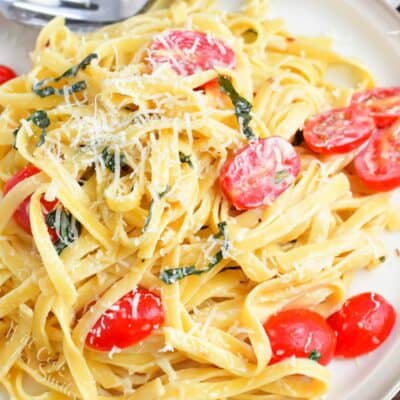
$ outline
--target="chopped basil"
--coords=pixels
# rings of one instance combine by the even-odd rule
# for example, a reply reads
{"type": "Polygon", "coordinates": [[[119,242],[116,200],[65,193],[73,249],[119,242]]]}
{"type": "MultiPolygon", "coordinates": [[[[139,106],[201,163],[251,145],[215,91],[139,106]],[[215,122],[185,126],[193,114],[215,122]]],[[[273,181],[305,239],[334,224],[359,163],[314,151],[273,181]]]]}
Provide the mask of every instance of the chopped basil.
{"type": "Polygon", "coordinates": [[[61,89],[59,89],[49,86],[45,87],[41,89],[37,89],[34,85],[33,91],[35,94],[42,98],[47,97],[53,95],[57,95],[64,96],[66,92],[69,96],[73,93],[77,93],[86,89],[87,85],[86,81],[82,80],[75,83],[70,86],[65,86],[61,89]]]}
{"type": "Polygon", "coordinates": [[[308,357],[309,359],[314,361],[319,362],[319,361],[321,358],[321,353],[316,349],[315,349],[311,351],[308,357]]]}
{"type": "Polygon", "coordinates": [[[58,95],[63,96],[65,93],[70,94],[79,92],[84,90],[88,87],[86,81],[82,80],[60,89],[47,85],[50,83],[55,83],[67,78],[74,77],[77,75],[80,70],[85,70],[92,60],[98,58],[98,55],[95,53],[90,54],[77,65],[67,70],[62,74],[55,78],[47,78],[38,82],[33,86],[32,91],[37,95],[42,98],[54,95],[58,95]]]}
{"type": "Polygon", "coordinates": [[[295,134],[294,136],[293,143],[294,146],[298,146],[302,144],[304,140],[303,131],[299,129],[298,129],[295,134]]]}
{"type": "Polygon", "coordinates": [[[211,259],[211,260],[207,267],[207,271],[211,270],[213,268],[223,260],[224,256],[224,250],[219,250],[211,259]]]}
{"type": "Polygon", "coordinates": [[[189,165],[189,167],[193,169],[193,164],[191,158],[191,156],[189,155],[184,154],[183,152],[179,151],[179,158],[181,163],[185,163],[189,165]]]}
{"type": "Polygon", "coordinates": [[[226,222],[220,222],[218,225],[219,230],[213,237],[217,239],[223,237],[223,244],[221,248],[212,258],[209,263],[207,267],[202,269],[198,269],[194,266],[190,266],[178,268],[174,268],[161,271],[159,277],[164,283],[168,284],[172,284],[188,276],[193,275],[198,275],[209,271],[212,269],[223,260],[225,253],[229,248],[229,242],[227,237],[226,226],[227,226],[226,222]]]}
{"type": "Polygon", "coordinates": [[[54,244],[55,248],[59,255],[66,247],[79,238],[81,231],[81,225],[79,221],[75,219],[71,213],[60,207],[57,207],[46,216],[46,222],[48,226],[56,231],[58,239],[54,244]]]}
{"type": "Polygon", "coordinates": [[[229,241],[227,235],[226,226],[227,228],[227,224],[224,220],[217,225],[219,229],[217,233],[213,237],[217,239],[222,237],[223,239],[223,243],[222,248],[223,249],[221,249],[223,256],[225,252],[229,250],[229,241]]]}
{"type": "Polygon", "coordinates": [[[46,129],[48,128],[50,124],[50,120],[46,112],[44,111],[39,110],[32,113],[31,118],[32,122],[39,128],[42,130],[39,139],[37,146],[40,146],[44,144],[46,135],[47,135],[46,129]]]}
{"type": "MultiPolygon", "coordinates": [[[[66,89],[68,90],[68,94],[76,93],[84,90],[87,88],[87,84],[86,81],[82,80],[80,81],[78,81],[71,85],[70,88],[66,89]]],[[[64,94],[64,91],[63,92],[64,94]]]]}
{"type": "Polygon", "coordinates": [[[56,89],[52,87],[48,86],[41,89],[38,86],[34,85],[32,89],[33,92],[37,95],[42,98],[50,96],[56,94],[56,89]]]}
{"type": "Polygon", "coordinates": [[[289,175],[289,170],[287,169],[282,169],[284,170],[280,170],[275,173],[275,181],[274,179],[275,184],[279,184],[286,179],[289,175]]]}
{"type": "Polygon", "coordinates": [[[176,268],[165,270],[161,272],[159,277],[164,283],[168,284],[172,284],[188,276],[201,274],[206,271],[196,269],[193,265],[188,267],[176,268]]]}
{"type": "Polygon", "coordinates": [[[256,136],[250,127],[249,124],[252,118],[250,114],[252,107],[251,103],[248,100],[241,96],[239,94],[234,88],[230,79],[224,76],[218,75],[218,83],[222,91],[228,95],[231,100],[233,105],[235,109],[235,114],[242,132],[248,140],[256,139],[256,136]]]}
{"type": "MultiPolygon", "coordinates": [[[[36,110],[25,120],[30,121],[39,128],[41,129],[41,132],[37,146],[42,146],[40,145],[44,144],[47,133],[46,129],[48,128],[50,124],[50,120],[47,113],[44,111],[40,110],[36,110]]],[[[14,138],[15,139],[13,147],[16,148],[16,139],[19,132],[21,128],[21,124],[20,126],[16,128],[13,132],[14,138]]]]}
{"type": "Polygon", "coordinates": [[[379,259],[380,262],[383,263],[386,261],[386,256],[381,256],[379,259]]]}
{"type": "Polygon", "coordinates": [[[217,225],[219,229],[218,231],[214,236],[214,238],[219,239],[217,238],[225,237],[226,235],[226,229],[227,223],[224,221],[221,222],[217,224],[219,225],[217,225]]]}
{"type": "Polygon", "coordinates": [[[84,70],[89,66],[92,61],[93,60],[98,58],[98,55],[95,53],[91,53],[86,57],[78,64],[65,71],[64,73],[57,78],[55,78],[55,82],[65,78],[71,77],[75,77],[78,73],[80,70],[84,70]]]}
{"type": "MultiPolygon", "coordinates": [[[[150,203],[148,214],[145,220],[145,221],[144,225],[142,229],[142,233],[144,233],[147,229],[152,217],[152,211],[154,204],[154,199],[152,199],[150,203]]],[[[169,191],[170,189],[171,188],[167,185],[166,189],[158,194],[158,200],[165,196],[169,191]]]]}
{"type": "Polygon", "coordinates": [[[29,118],[36,126],[42,129],[46,129],[50,124],[50,121],[46,112],[41,110],[36,110],[38,111],[33,112],[29,118]]]}
{"type": "MultiPolygon", "coordinates": [[[[110,151],[107,147],[103,149],[101,156],[105,166],[111,171],[114,173],[115,171],[115,153],[111,151],[110,151]]],[[[128,167],[128,166],[125,162],[125,156],[122,152],[120,155],[120,165],[121,169],[128,167]]]]}

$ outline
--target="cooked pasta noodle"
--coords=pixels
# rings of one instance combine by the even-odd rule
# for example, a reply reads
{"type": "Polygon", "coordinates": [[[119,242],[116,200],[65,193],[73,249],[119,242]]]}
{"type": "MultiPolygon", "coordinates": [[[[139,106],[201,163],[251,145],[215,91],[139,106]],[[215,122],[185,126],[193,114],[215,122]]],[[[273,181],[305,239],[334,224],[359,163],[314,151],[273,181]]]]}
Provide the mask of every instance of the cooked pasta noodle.
{"type": "Polygon", "coordinates": [[[221,12],[210,0],[175,1],[165,10],[160,2],[146,13],[86,35],[71,33],[60,18],[50,22],[38,36],[31,72],[6,83],[0,89],[0,179],[3,183],[28,163],[43,171],[18,184],[0,200],[0,326],[2,341],[0,353],[0,381],[14,399],[235,399],[317,399],[329,389],[330,376],[326,368],[309,359],[291,358],[270,366],[271,348],[262,324],[274,311],[305,306],[327,317],[343,303],[354,270],[376,267],[386,252],[379,238],[388,223],[394,228],[389,194],[368,194],[360,190],[347,167],[355,155],[319,156],[301,148],[302,170],[295,183],[271,205],[235,213],[218,188],[218,174],[227,157],[247,142],[237,125],[232,105],[217,104],[215,99],[196,89],[220,74],[230,77],[237,91],[253,104],[251,127],[259,137],[278,135],[291,140],[307,118],[328,108],[347,105],[354,90],[373,87],[374,79],[365,67],[334,52],[330,38],[294,37],[287,32],[283,21],[267,19],[267,1],[248,0],[240,13],[221,12]],[[87,333],[105,310],[138,285],[161,293],[166,322],[146,340],[128,348],[99,353],[84,346],[87,333]],[[154,35],[170,28],[184,28],[207,32],[227,43],[236,52],[237,66],[233,69],[216,69],[181,78],[168,66],[149,71],[147,48],[154,35]],[[43,195],[50,200],[57,198],[82,226],[81,235],[59,254],[54,246],[42,215],[40,200],[43,195]],[[41,80],[56,77],[94,53],[98,56],[78,72],[87,89],[40,98],[31,88],[41,80]],[[225,221],[228,244],[222,260],[211,270],[166,285],[159,278],[160,271],[191,265],[201,268],[208,264],[223,242],[215,236],[221,221],[225,221]],[[357,77],[356,87],[337,87],[326,79],[327,70],[340,63],[357,77]],[[18,206],[29,194],[32,237],[24,232],[11,217],[18,206]],[[35,110],[45,110],[50,121],[42,146],[37,146],[41,130],[29,118],[35,110]],[[106,167],[102,151],[111,150],[114,172],[106,167]],[[43,387],[41,395],[32,394],[28,377],[43,387]],[[180,161],[179,151],[190,156],[191,165],[180,161]]]}

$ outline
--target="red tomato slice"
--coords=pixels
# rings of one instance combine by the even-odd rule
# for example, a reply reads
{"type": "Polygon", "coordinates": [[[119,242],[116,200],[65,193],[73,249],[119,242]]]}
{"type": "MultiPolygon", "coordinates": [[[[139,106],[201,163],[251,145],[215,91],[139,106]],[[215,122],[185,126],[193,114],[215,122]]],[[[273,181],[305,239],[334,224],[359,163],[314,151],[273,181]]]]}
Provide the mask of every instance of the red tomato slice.
{"type": "Polygon", "coordinates": [[[86,345],[94,350],[105,351],[109,351],[115,347],[122,349],[132,345],[144,339],[148,336],[164,322],[164,316],[160,297],[156,294],[144,288],[138,288],[137,290],[129,292],[103,313],[91,329],[86,339],[86,345]]]}
{"type": "Polygon", "coordinates": [[[334,332],[327,323],[325,319],[316,312],[306,309],[293,309],[282,311],[270,317],[264,325],[265,330],[269,338],[273,355],[269,364],[273,364],[287,358],[293,356],[312,359],[323,365],[328,364],[333,357],[336,343],[336,338],[334,332]]]}
{"type": "Polygon", "coordinates": [[[400,118],[399,122],[385,129],[381,129],[374,133],[371,139],[365,148],[356,156],[354,164],[356,172],[359,177],[365,184],[368,188],[378,191],[388,191],[396,188],[400,186],[400,118]]]}
{"type": "Polygon", "coordinates": [[[148,50],[148,60],[153,68],[165,64],[169,65],[178,75],[186,76],[220,67],[232,69],[236,66],[236,56],[232,49],[222,41],[209,34],[197,31],[185,30],[169,30],[156,36],[152,42],[148,50]]]}
{"type": "MultiPolygon", "coordinates": [[[[20,227],[26,231],[27,233],[32,234],[29,216],[29,211],[31,195],[23,201],[17,209],[14,214],[14,218],[20,227]]],[[[28,165],[22,169],[16,174],[8,180],[4,186],[3,191],[4,195],[8,193],[13,187],[22,181],[40,172],[39,169],[32,165],[28,165]]],[[[54,209],[59,200],[50,201],[46,201],[43,196],[41,199],[41,204],[45,215],[49,212],[54,209]]],[[[56,241],[58,238],[57,234],[54,229],[48,228],[49,233],[53,241],[56,241]]]]}
{"type": "Polygon", "coordinates": [[[328,318],[328,322],[334,331],[337,337],[337,344],[335,354],[342,357],[349,358],[356,357],[370,352],[377,348],[387,339],[393,328],[396,318],[396,310],[379,294],[367,292],[355,296],[347,300],[339,311],[335,313],[328,318]]]}
{"type": "Polygon", "coordinates": [[[353,107],[334,109],[315,116],[309,119],[306,123],[304,127],[303,133],[305,141],[310,149],[317,153],[329,154],[346,153],[358,147],[370,137],[374,130],[375,126],[373,118],[369,116],[368,112],[358,107],[353,107]]]}
{"type": "Polygon", "coordinates": [[[300,158],[292,145],[286,140],[280,137],[271,137],[252,142],[243,148],[226,162],[221,171],[219,180],[222,191],[235,208],[239,210],[244,210],[270,204],[294,182],[300,170],[300,158]]]}
{"type": "Polygon", "coordinates": [[[392,87],[390,88],[376,88],[354,94],[352,98],[352,104],[360,104],[363,108],[367,110],[374,119],[377,127],[382,128],[387,127],[394,123],[400,116],[400,87],[392,87]]]}
{"type": "Polygon", "coordinates": [[[16,77],[17,76],[14,70],[4,65],[0,65],[0,85],[16,77]]]}

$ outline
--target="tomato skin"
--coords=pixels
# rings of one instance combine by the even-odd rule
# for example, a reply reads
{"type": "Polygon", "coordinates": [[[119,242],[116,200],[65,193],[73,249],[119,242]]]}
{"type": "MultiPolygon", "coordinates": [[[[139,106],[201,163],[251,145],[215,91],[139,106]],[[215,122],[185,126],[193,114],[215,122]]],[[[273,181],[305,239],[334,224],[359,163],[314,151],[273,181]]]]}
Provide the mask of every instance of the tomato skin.
{"type": "Polygon", "coordinates": [[[5,183],[3,190],[3,193],[6,194],[16,185],[20,182],[40,172],[40,170],[36,167],[32,165],[28,165],[19,171],[5,183]]]}
{"type": "Polygon", "coordinates": [[[16,77],[17,76],[14,70],[4,65],[0,65],[0,85],[16,77]]]}
{"type": "Polygon", "coordinates": [[[358,104],[370,113],[371,116],[373,117],[378,128],[384,128],[393,124],[400,115],[400,87],[392,87],[388,88],[375,88],[354,94],[351,101],[352,104],[358,104]]]}
{"type": "Polygon", "coordinates": [[[178,75],[187,76],[200,72],[210,70],[219,67],[233,69],[236,65],[236,56],[232,49],[223,41],[212,36],[199,31],[183,30],[168,30],[156,36],[150,45],[148,51],[148,60],[153,69],[161,65],[166,64],[170,66],[178,75]]]}
{"type": "Polygon", "coordinates": [[[396,320],[396,312],[392,305],[387,302],[383,297],[378,294],[370,292],[366,292],[352,297],[346,301],[341,309],[333,314],[328,318],[328,322],[334,331],[337,337],[337,342],[335,355],[346,358],[351,358],[366,354],[372,351],[381,345],[387,338],[392,330],[396,320]]]}
{"type": "Polygon", "coordinates": [[[362,182],[369,188],[376,191],[390,191],[400,186],[400,118],[399,122],[385,129],[382,129],[375,132],[366,146],[356,157],[354,161],[355,171],[362,182]]]}
{"type": "Polygon", "coordinates": [[[139,288],[128,293],[120,299],[112,306],[104,312],[91,329],[86,338],[86,344],[89,348],[100,351],[110,351],[114,347],[122,349],[139,342],[148,336],[164,322],[164,315],[160,297],[156,294],[144,288],[139,288]]]}
{"type": "Polygon", "coordinates": [[[350,107],[333,109],[310,118],[306,123],[303,130],[304,139],[308,147],[314,152],[324,154],[338,154],[350,152],[365,142],[371,135],[376,127],[373,119],[368,112],[356,106],[350,107]]]}
{"type": "Polygon", "coordinates": [[[336,338],[334,333],[324,318],[317,313],[307,309],[290,309],[279,312],[271,317],[265,322],[264,327],[270,341],[272,353],[270,365],[292,356],[304,358],[309,358],[312,351],[319,351],[321,358],[317,361],[323,365],[327,365],[333,357],[336,343],[336,338]]]}
{"type": "Polygon", "coordinates": [[[259,207],[265,205],[270,204],[294,182],[300,171],[300,158],[292,145],[286,140],[280,137],[270,137],[252,142],[245,146],[229,159],[226,162],[221,170],[219,179],[221,190],[234,207],[239,210],[244,210],[259,207]],[[286,174],[280,176],[283,171],[286,174]]]}
{"type": "MultiPolygon", "coordinates": [[[[14,218],[18,225],[28,233],[32,234],[29,216],[29,211],[31,195],[22,202],[16,210],[14,214],[14,218]]],[[[28,165],[22,169],[9,179],[4,186],[3,191],[4,195],[8,193],[13,187],[22,181],[40,172],[39,169],[32,165],[28,165]]],[[[58,202],[58,200],[50,201],[46,201],[43,196],[41,199],[41,204],[45,215],[49,212],[54,209],[58,202]]],[[[52,228],[48,228],[49,233],[53,241],[56,241],[58,238],[57,234],[52,228]]]]}

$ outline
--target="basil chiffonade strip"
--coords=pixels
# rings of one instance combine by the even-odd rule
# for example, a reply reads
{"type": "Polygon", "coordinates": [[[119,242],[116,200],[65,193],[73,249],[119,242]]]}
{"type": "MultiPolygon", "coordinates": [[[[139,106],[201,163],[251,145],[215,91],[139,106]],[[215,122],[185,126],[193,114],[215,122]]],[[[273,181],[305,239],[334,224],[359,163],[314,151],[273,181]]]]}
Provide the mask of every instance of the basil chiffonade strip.
{"type": "Polygon", "coordinates": [[[223,260],[226,252],[229,248],[229,243],[226,229],[227,223],[223,221],[218,224],[219,231],[214,235],[214,239],[223,238],[223,243],[221,248],[212,258],[209,263],[207,267],[203,269],[198,269],[194,266],[187,266],[185,267],[168,269],[161,272],[159,277],[164,283],[168,284],[172,284],[188,276],[193,275],[198,275],[209,271],[212,269],[223,260]]]}
{"type": "Polygon", "coordinates": [[[64,86],[63,88],[59,89],[47,84],[52,83],[56,83],[62,80],[67,78],[76,77],[76,76],[80,70],[85,70],[90,64],[93,60],[98,58],[98,55],[96,53],[92,53],[83,59],[80,63],[75,66],[71,67],[58,77],[54,78],[47,78],[40,81],[33,85],[32,91],[37,95],[42,98],[54,95],[64,96],[66,92],[68,94],[76,93],[84,90],[87,88],[87,84],[85,80],[78,81],[74,83],[69,86],[64,86]]]}
{"type": "Polygon", "coordinates": [[[224,76],[220,75],[218,77],[218,83],[222,91],[229,96],[230,100],[231,100],[235,110],[235,114],[242,132],[248,140],[253,140],[257,138],[249,125],[252,118],[250,114],[252,108],[252,104],[246,99],[239,94],[234,87],[230,79],[224,76]]]}

